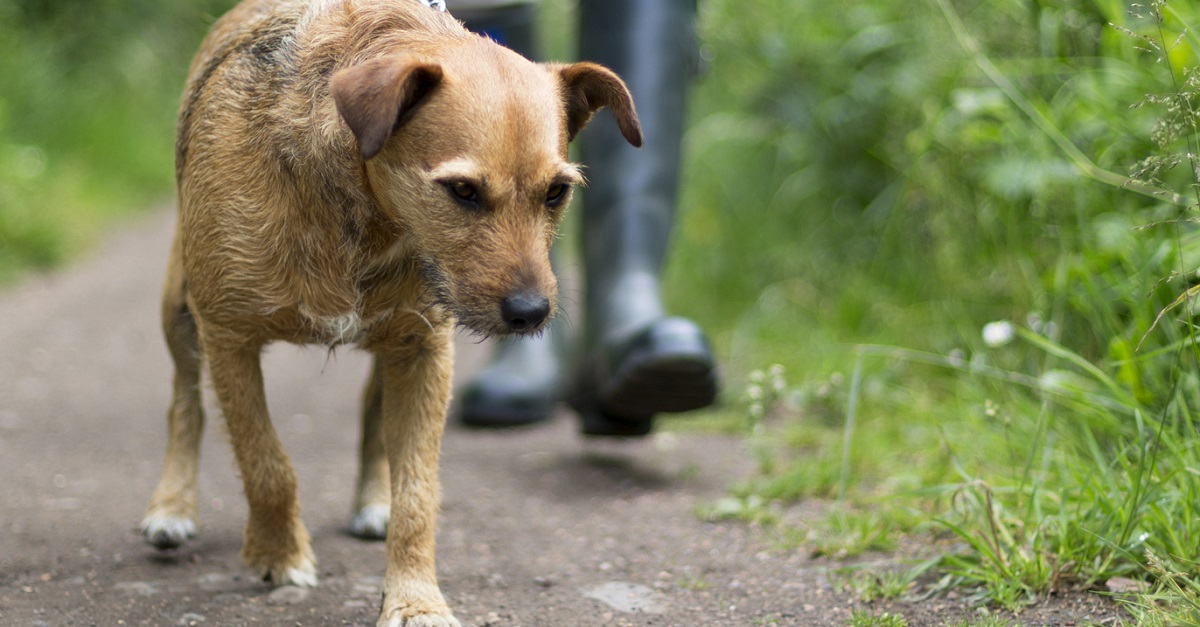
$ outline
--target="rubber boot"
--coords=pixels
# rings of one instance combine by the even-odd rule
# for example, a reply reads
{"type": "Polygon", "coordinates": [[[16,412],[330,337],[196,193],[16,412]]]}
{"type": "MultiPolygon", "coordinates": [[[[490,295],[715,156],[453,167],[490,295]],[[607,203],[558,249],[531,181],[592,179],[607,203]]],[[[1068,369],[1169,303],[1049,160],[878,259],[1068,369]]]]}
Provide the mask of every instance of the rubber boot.
{"type": "MultiPolygon", "coordinates": [[[[563,380],[560,353],[562,323],[555,321],[547,332],[539,337],[504,340],[499,343],[489,362],[463,389],[459,407],[461,423],[471,427],[494,428],[512,427],[536,423],[549,419],[555,405],[562,397],[563,380]]],[[[451,13],[474,32],[481,33],[531,59],[538,60],[539,54],[535,33],[536,5],[529,3],[482,9],[461,9],[452,0],[448,6],[451,13]]]]}
{"type": "Polygon", "coordinates": [[[624,141],[610,115],[597,115],[579,139],[582,163],[587,164],[589,184],[584,192],[582,229],[586,291],[584,352],[569,400],[582,417],[584,434],[604,436],[637,436],[649,433],[656,413],[686,411],[711,405],[716,397],[717,377],[710,345],[699,327],[687,319],[667,316],[659,291],[659,277],[668,248],[677,197],[687,88],[697,69],[699,57],[695,36],[696,0],[582,0],[580,6],[580,59],[604,64],[622,77],[631,90],[644,132],[644,148],[634,149],[624,141]]]}
{"type": "Polygon", "coordinates": [[[470,31],[484,35],[532,60],[541,59],[536,34],[536,3],[520,2],[493,7],[474,8],[474,2],[450,0],[447,4],[448,9],[452,16],[462,21],[470,31]]]}

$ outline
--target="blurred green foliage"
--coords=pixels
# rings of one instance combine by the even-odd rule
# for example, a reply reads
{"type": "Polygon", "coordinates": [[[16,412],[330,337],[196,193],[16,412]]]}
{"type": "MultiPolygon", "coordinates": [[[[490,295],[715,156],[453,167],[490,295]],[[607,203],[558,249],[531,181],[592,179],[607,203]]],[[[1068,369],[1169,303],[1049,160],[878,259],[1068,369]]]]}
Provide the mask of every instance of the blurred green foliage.
{"type": "MultiPolygon", "coordinates": [[[[704,32],[713,67],[697,91],[689,142],[688,215],[671,272],[679,302],[717,328],[759,315],[820,325],[831,341],[893,341],[943,352],[968,346],[986,320],[1055,316],[1067,341],[1093,358],[1108,355],[1112,336],[1142,330],[1156,310],[1145,301],[1159,280],[1171,274],[1176,260],[1162,254],[1162,233],[1138,234],[1133,228],[1173,217],[1178,211],[1169,205],[1093,180],[970,59],[935,2],[867,2],[835,11],[809,0],[751,3],[705,2],[704,32]]],[[[958,3],[964,21],[984,52],[1052,125],[1100,167],[1124,177],[1155,149],[1150,133],[1161,111],[1131,106],[1172,87],[1163,66],[1136,49],[1140,42],[1106,25],[1134,23],[1120,4],[1083,1],[958,3]]],[[[764,342],[788,350],[787,330],[779,327],[779,342],[764,342]]],[[[1185,166],[1172,173],[1179,188],[1187,186],[1185,166]]]]}
{"type": "Polygon", "coordinates": [[[747,432],[761,474],[734,488],[735,503],[764,504],[817,496],[883,513],[875,533],[913,530],[933,517],[971,548],[941,565],[950,580],[980,585],[978,599],[1016,606],[1069,581],[1095,582],[1116,574],[1151,576],[1143,552],[1165,555],[1177,572],[1196,574],[1200,534],[1189,522],[1198,518],[1194,405],[1200,383],[1188,292],[1197,279],[1198,138],[1200,7],[1190,3],[1054,0],[860,2],[834,9],[815,0],[743,1],[711,0],[701,5],[709,73],[696,88],[689,134],[685,211],[668,273],[672,304],[714,330],[731,383],[727,399],[747,432]],[[773,363],[789,375],[788,389],[764,406],[762,383],[746,376],[773,363]],[[1007,321],[1016,339],[990,345],[981,332],[989,321],[1007,321]],[[1152,331],[1159,312],[1176,305],[1152,331]]]}
{"type": "Polygon", "coordinates": [[[229,0],[162,1],[144,0],[0,0],[0,279],[11,278],[22,269],[49,267],[69,257],[115,215],[148,205],[168,195],[171,187],[173,129],[176,106],[188,63],[210,22],[234,3],[229,0]]]}

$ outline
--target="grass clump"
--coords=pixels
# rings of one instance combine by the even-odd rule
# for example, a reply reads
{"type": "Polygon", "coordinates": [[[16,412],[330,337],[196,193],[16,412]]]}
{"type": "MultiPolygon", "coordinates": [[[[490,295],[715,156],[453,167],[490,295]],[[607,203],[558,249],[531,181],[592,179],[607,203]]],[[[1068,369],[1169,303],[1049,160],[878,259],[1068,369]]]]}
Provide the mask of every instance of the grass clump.
{"type": "Polygon", "coordinates": [[[963,619],[953,622],[942,623],[944,627],[1014,627],[1020,624],[996,615],[988,613],[975,618],[967,619],[963,619]]]}
{"type": "Polygon", "coordinates": [[[830,576],[830,582],[834,588],[849,592],[860,602],[869,603],[879,600],[900,600],[910,595],[917,578],[924,574],[933,563],[927,562],[910,569],[893,569],[877,570],[866,568],[846,568],[833,571],[830,576]]]}
{"type": "Polygon", "coordinates": [[[885,612],[875,614],[864,610],[853,609],[850,620],[846,624],[850,627],[908,627],[909,623],[902,615],[885,612]]]}

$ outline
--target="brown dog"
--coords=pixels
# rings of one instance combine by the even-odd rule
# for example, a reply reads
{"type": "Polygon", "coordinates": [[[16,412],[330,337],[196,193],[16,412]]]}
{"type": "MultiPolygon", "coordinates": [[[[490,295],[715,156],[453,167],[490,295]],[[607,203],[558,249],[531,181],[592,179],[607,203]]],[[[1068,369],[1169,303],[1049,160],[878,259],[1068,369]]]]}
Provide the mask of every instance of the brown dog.
{"type": "Polygon", "coordinates": [[[193,62],[181,108],[175,155],[180,214],[163,297],[164,330],[176,368],[166,464],[142,526],[148,541],[161,548],[178,546],[195,533],[197,460],[203,421],[199,380],[204,358],[227,423],[249,506],[242,558],[276,584],[316,585],[316,570],[308,534],[299,517],[295,475],[268,418],[260,366],[260,351],[271,341],[357,345],[373,353],[374,367],[364,395],[362,459],[353,529],[363,536],[386,536],[388,558],[380,625],[457,625],[438,588],[434,564],[434,532],[439,500],[438,455],[450,391],[453,330],[458,323],[481,335],[530,334],[542,329],[556,307],[556,282],[547,259],[551,240],[581,171],[567,159],[567,145],[600,106],[609,106],[628,142],[640,146],[641,134],[629,91],[615,74],[595,64],[539,65],[466,30],[453,19],[414,0],[247,0],[216,23],[193,62]]]}

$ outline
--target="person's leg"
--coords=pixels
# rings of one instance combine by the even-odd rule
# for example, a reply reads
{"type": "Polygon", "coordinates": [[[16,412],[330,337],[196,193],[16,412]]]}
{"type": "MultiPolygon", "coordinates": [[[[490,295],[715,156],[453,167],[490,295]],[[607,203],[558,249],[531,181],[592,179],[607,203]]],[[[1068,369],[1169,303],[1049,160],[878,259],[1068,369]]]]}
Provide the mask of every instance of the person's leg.
{"type": "Polygon", "coordinates": [[[621,76],[632,91],[646,141],[640,150],[626,145],[608,117],[599,115],[580,137],[581,160],[588,166],[582,229],[585,270],[585,351],[570,401],[584,419],[584,433],[594,435],[643,435],[650,431],[654,413],[692,410],[713,403],[717,384],[712,353],[701,330],[687,319],[667,317],[659,292],[659,276],[667,252],[676,204],[687,88],[695,73],[698,56],[694,35],[696,0],[580,0],[580,59],[604,64],[621,76]]]}
{"type": "MultiPolygon", "coordinates": [[[[559,352],[561,322],[556,320],[551,329],[539,337],[510,340],[499,343],[489,363],[463,389],[459,406],[461,421],[469,427],[500,427],[524,425],[544,421],[550,417],[555,403],[562,397],[562,379],[559,352]]],[[[448,3],[449,10],[471,30],[485,35],[531,59],[538,59],[540,55],[535,29],[536,3],[524,2],[485,6],[490,3],[452,1],[448,3]]]]}
{"type": "Polygon", "coordinates": [[[450,0],[447,4],[450,13],[456,18],[462,21],[470,31],[484,35],[532,60],[539,60],[540,54],[536,33],[537,6],[535,2],[521,1],[502,2],[504,1],[450,0]]]}

